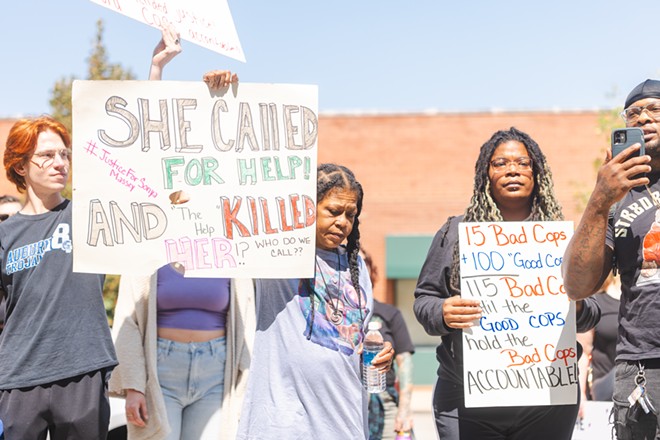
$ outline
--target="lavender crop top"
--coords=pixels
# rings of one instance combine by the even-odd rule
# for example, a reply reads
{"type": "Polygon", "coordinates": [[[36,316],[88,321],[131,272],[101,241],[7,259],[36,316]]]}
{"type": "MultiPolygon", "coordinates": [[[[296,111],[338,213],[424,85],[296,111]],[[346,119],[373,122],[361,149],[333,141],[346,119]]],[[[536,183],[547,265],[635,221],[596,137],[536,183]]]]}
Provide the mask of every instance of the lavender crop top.
{"type": "Polygon", "coordinates": [[[225,329],[230,295],[230,280],[225,278],[186,278],[168,263],[157,271],[157,327],[197,330],[214,330],[225,329]]]}

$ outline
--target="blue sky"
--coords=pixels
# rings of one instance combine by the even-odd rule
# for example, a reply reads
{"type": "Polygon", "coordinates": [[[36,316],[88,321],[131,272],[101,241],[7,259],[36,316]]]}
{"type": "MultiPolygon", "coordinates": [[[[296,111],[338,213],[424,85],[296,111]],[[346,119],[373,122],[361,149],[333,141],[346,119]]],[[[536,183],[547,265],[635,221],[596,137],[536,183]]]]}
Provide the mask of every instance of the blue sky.
{"type": "MultiPolygon", "coordinates": [[[[629,90],[647,77],[660,77],[660,52],[655,45],[654,17],[660,17],[660,2],[635,3],[641,6],[632,8],[624,1],[567,1],[478,0],[472,1],[426,0],[398,1],[228,0],[247,63],[241,63],[184,41],[184,51],[165,69],[164,80],[198,80],[207,69],[228,68],[238,73],[243,82],[303,83],[319,85],[319,106],[321,111],[454,111],[610,108],[620,104],[629,90]]],[[[0,117],[46,113],[51,89],[57,78],[72,75],[83,79],[95,31],[95,21],[100,18],[105,22],[105,41],[110,60],[130,68],[140,80],[147,77],[151,53],[160,36],[159,31],[85,0],[21,0],[4,3],[0,21],[3,63],[0,72],[0,117]]]]}

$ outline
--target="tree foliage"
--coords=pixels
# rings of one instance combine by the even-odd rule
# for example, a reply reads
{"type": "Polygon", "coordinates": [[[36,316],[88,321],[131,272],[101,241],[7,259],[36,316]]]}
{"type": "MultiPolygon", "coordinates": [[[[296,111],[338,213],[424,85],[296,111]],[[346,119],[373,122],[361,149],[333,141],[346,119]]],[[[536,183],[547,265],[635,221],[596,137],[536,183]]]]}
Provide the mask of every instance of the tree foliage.
{"type": "MultiPolygon", "coordinates": [[[[620,117],[621,107],[617,107],[612,109],[600,111],[598,117],[598,123],[597,132],[603,140],[603,149],[594,151],[597,156],[592,163],[592,168],[597,172],[603,163],[604,149],[611,149],[611,131],[616,128],[620,128],[626,126],[620,117]]],[[[574,194],[578,210],[582,212],[586,207],[592,191],[591,187],[587,188],[579,187],[574,194]]]]}
{"type": "MultiPolygon", "coordinates": [[[[96,35],[93,44],[92,50],[86,61],[88,62],[87,80],[128,80],[135,79],[134,75],[130,70],[123,67],[117,63],[110,63],[106,48],[103,42],[103,36],[104,28],[102,20],[99,19],[96,23],[96,35]]],[[[73,82],[77,78],[71,75],[57,80],[51,92],[51,98],[49,102],[52,116],[61,122],[71,131],[72,129],[72,95],[71,90],[73,82]]]]}
{"type": "MultiPolygon", "coordinates": [[[[96,23],[96,34],[90,54],[87,59],[88,67],[86,80],[126,80],[135,79],[134,73],[117,63],[110,63],[106,48],[103,42],[103,33],[104,29],[103,22],[99,19],[96,23]]],[[[65,125],[72,134],[72,85],[76,77],[72,75],[63,77],[56,81],[51,92],[51,98],[49,102],[51,109],[51,115],[65,125]]],[[[119,282],[119,275],[107,275],[104,287],[104,303],[110,326],[112,323],[119,282]]],[[[71,198],[71,189],[69,184],[63,193],[64,197],[71,198]]]]}

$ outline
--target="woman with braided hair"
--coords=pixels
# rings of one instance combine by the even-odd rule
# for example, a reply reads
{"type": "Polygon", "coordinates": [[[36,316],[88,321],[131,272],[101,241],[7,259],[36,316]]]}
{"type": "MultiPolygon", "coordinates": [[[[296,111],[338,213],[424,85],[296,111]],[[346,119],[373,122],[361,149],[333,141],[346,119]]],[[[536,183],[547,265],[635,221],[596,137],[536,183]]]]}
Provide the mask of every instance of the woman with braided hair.
{"type": "MultiPolygon", "coordinates": [[[[461,297],[458,239],[458,222],[531,221],[554,221],[563,219],[561,208],[554,195],[552,176],[544,155],[535,141],[529,135],[513,128],[495,133],[481,148],[475,168],[474,190],[470,203],[463,216],[451,217],[435,236],[420,274],[415,292],[414,312],[428,334],[442,336],[442,342],[436,350],[439,363],[438,379],[434,392],[433,408],[438,434],[443,440],[471,440],[492,439],[525,440],[567,440],[571,438],[579,404],[545,406],[469,408],[464,405],[462,343],[462,330],[472,327],[482,316],[479,301],[461,297]]],[[[594,327],[601,314],[596,302],[577,302],[577,331],[585,331],[594,327]]]]}
{"type": "MultiPolygon", "coordinates": [[[[366,324],[371,314],[373,301],[369,273],[359,253],[360,247],[359,216],[362,208],[363,194],[362,187],[348,168],[332,164],[323,164],[318,167],[317,189],[315,277],[311,279],[261,279],[256,282],[257,308],[257,326],[247,391],[239,424],[238,440],[252,440],[286,438],[325,440],[368,438],[367,417],[367,395],[361,384],[360,352],[366,324]]],[[[391,344],[386,343],[384,348],[374,360],[375,367],[387,371],[390,367],[393,355],[391,344]]]]}

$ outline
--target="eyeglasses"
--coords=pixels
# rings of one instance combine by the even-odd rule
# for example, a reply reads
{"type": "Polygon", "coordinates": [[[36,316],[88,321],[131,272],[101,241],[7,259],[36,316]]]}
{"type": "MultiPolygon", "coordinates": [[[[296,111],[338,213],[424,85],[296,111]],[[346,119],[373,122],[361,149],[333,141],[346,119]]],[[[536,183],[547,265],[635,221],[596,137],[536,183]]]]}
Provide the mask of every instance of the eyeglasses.
{"type": "Polygon", "coordinates": [[[528,171],[532,169],[532,159],[527,157],[521,157],[513,160],[509,160],[504,158],[499,158],[489,162],[494,171],[498,172],[502,172],[506,170],[513,164],[520,171],[528,171]]]}
{"type": "Polygon", "coordinates": [[[635,106],[629,107],[623,110],[620,115],[627,123],[632,124],[636,123],[639,119],[645,110],[651,118],[656,121],[660,119],[660,103],[653,103],[643,107],[635,106]]]}
{"type": "Polygon", "coordinates": [[[36,165],[42,169],[51,167],[55,160],[56,156],[60,155],[59,156],[62,160],[66,162],[70,162],[72,157],[72,150],[68,149],[63,149],[59,150],[55,150],[39,152],[33,154],[33,157],[37,157],[41,160],[41,164],[31,161],[36,165]]]}

